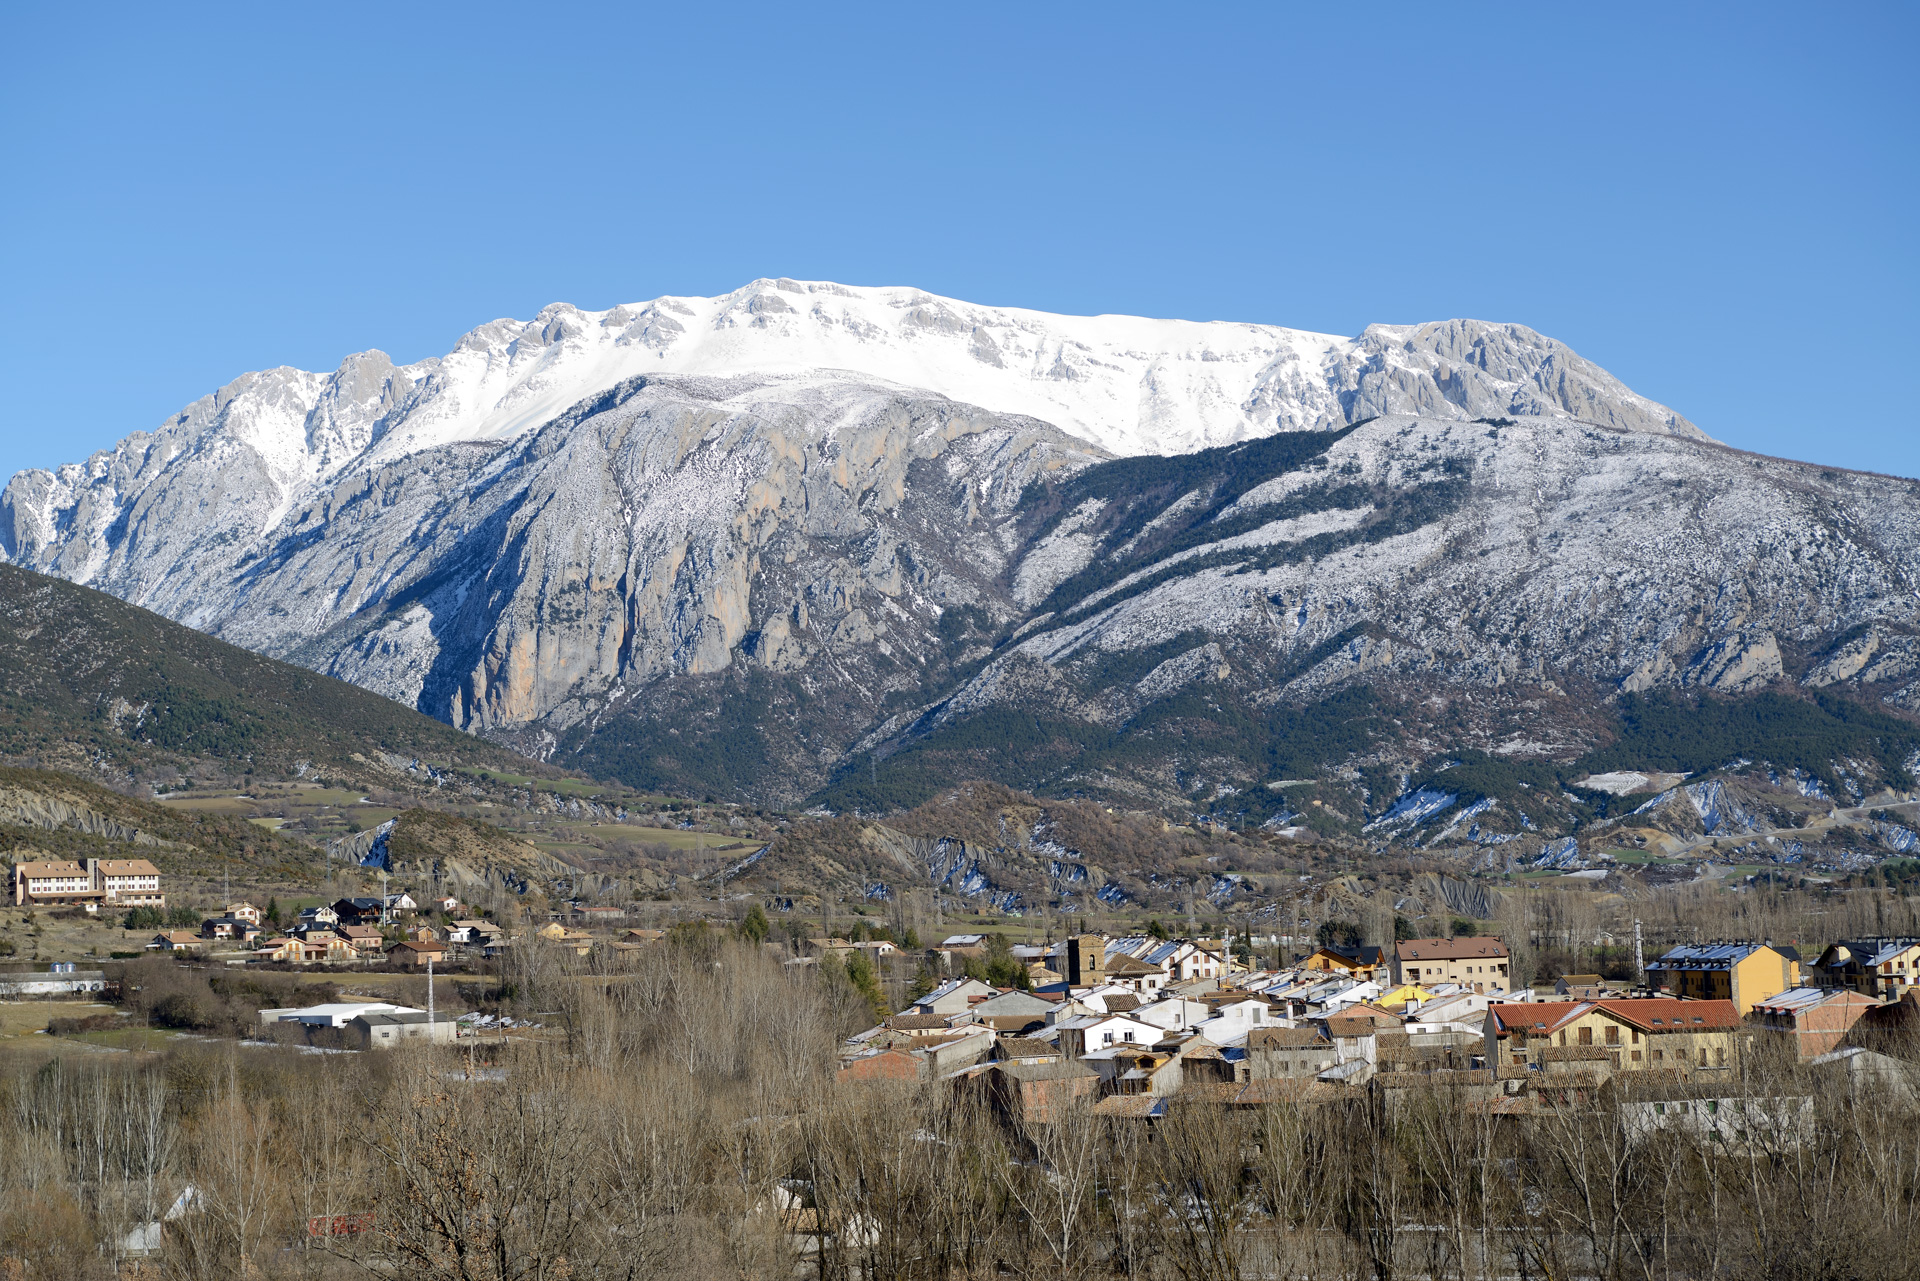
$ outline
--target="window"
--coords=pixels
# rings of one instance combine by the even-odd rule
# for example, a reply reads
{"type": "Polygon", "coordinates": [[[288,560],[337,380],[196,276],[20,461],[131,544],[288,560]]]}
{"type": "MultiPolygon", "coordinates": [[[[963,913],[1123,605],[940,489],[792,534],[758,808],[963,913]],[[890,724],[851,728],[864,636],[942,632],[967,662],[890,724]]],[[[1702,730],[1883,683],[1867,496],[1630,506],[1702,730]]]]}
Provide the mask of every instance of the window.
{"type": "Polygon", "coordinates": [[[1584,1026],[1578,1029],[1578,1044],[1585,1046],[1591,1046],[1593,1043],[1593,1028],[1584,1026]]]}
{"type": "Polygon", "coordinates": [[[1642,1060],[1642,1052],[1638,1050],[1631,1051],[1631,1061],[1637,1063],[1642,1060]]]}
{"type": "Polygon", "coordinates": [[[1609,1045],[1620,1045],[1620,1029],[1616,1026],[1608,1026],[1605,1030],[1605,1042],[1609,1045]]]}
{"type": "Polygon", "coordinates": [[[1707,1052],[1705,1048],[1701,1048],[1698,1052],[1698,1062],[1700,1066],[1707,1066],[1707,1052]]]}

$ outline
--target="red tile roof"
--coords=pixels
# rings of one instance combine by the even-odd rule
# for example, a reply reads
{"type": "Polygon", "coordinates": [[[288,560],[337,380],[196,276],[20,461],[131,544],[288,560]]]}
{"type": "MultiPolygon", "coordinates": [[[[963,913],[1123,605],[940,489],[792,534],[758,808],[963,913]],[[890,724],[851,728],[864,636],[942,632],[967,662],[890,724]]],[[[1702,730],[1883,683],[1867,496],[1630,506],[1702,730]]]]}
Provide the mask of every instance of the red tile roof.
{"type": "Polygon", "coordinates": [[[1626,998],[1553,1002],[1498,1003],[1488,1007],[1497,1036],[1518,1029],[1534,1034],[1556,1031],[1565,1024],[1597,1008],[1634,1027],[1650,1033],[1675,1031],[1724,1030],[1740,1025],[1739,1009],[1729,1000],[1691,1001],[1674,998],[1626,998]]]}

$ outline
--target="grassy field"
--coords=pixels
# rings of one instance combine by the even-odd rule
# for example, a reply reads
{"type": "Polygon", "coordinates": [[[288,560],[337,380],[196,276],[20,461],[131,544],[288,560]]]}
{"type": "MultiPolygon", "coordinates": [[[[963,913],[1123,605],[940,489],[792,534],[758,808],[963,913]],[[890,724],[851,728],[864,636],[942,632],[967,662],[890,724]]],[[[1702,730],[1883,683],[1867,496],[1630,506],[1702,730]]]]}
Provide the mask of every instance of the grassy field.
{"type": "Polygon", "coordinates": [[[73,1038],[53,1037],[43,1033],[49,1020],[57,1017],[80,1018],[113,1013],[115,1007],[94,1002],[29,1000],[16,1002],[0,1002],[0,1052],[26,1051],[54,1055],[75,1051],[96,1052],[118,1047],[93,1044],[73,1038]]]}
{"type": "Polygon", "coordinates": [[[156,931],[129,932],[122,929],[123,914],[103,912],[92,916],[55,917],[50,911],[8,906],[0,907],[0,940],[13,945],[10,961],[57,960],[78,962],[84,968],[97,968],[115,951],[141,951],[156,931]]]}
{"type": "Polygon", "coordinates": [[[31,1000],[27,1001],[0,1002],[0,1041],[37,1033],[44,1030],[49,1019],[56,1017],[85,1017],[113,1012],[114,1006],[92,1002],[31,1000]]]}
{"type": "Polygon", "coordinates": [[[207,795],[186,797],[172,796],[163,798],[159,801],[161,805],[170,809],[233,814],[247,814],[258,808],[258,803],[251,798],[207,795]]]}
{"type": "Polygon", "coordinates": [[[593,833],[608,840],[628,840],[636,842],[662,844],[678,849],[718,851],[737,849],[746,852],[766,842],[760,840],[739,838],[727,833],[701,832],[604,823],[592,826],[593,833]]]}
{"type": "Polygon", "coordinates": [[[136,1026],[129,1020],[130,1025],[124,1028],[88,1032],[48,1039],[64,1044],[81,1044],[107,1050],[160,1052],[182,1036],[179,1032],[167,1029],[136,1026]]]}
{"type": "Polygon", "coordinates": [[[227,791],[169,795],[159,804],[177,812],[195,812],[239,816],[259,827],[289,836],[324,842],[376,827],[403,811],[390,804],[378,804],[356,791],[299,784],[258,789],[244,793],[227,791]]]}

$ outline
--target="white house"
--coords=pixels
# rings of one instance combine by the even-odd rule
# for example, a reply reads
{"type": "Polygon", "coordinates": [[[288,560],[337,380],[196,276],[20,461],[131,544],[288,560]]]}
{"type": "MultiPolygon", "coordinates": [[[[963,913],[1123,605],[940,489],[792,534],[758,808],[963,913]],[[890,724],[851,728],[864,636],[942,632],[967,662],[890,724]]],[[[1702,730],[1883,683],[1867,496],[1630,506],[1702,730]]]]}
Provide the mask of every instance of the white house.
{"type": "Polygon", "coordinates": [[[1770,1146],[1796,1147],[1812,1138],[1815,1131],[1815,1107],[1811,1096],[1741,1097],[1713,1097],[1683,1087],[1661,1092],[1671,1097],[1623,1102],[1618,1107],[1622,1129],[1631,1142],[1645,1141],[1658,1131],[1680,1132],[1697,1139],[1709,1139],[1725,1145],[1745,1144],[1750,1138],[1763,1140],[1770,1146]]]}
{"type": "Polygon", "coordinates": [[[982,981],[964,978],[948,981],[914,1002],[911,1012],[917,1014],[950,1014],[967,1012],[976,1002],[995,996],[995,989],[982,981]]]}
{"type": "Polygon", "coordinates": [[[1477,1034],[1482,1031],[1490,999],[1488,994],[1466,992],[1440,997],[1410,1007],[1406,1031],[1410,1034],[1463,1031],[1477,1034]]]}
{"type": "Polygon", "coordinates": [[[1256,1028],[1272,1025],[1272,1009],[1265,1000],[1254,998],[1219,1005],[1212,1017],[1197,1025],[1200,1034],[1217,1046],[1226,1046],[1243,1042],[1249,1032],[1256,1028]]]}
{"type": "Polygon", "coordinates": [[[1325,993],[1316,992],[1310,993],[1307,1003],[1309,1008],[1322,1015],[1332,1014],[1351,1006],[1375,1000],[1383,994],[1383,987],[1379,982],[1370,980],[1325,993]]]}
{"type": "Polygon", "coordinates": [[[1127,1045],[1150,1048],[1162,1039],[1162,1029],[1129,1017],[1114,1015],[1089,1015],[1056,1023],[1059,1047],[1068,1057],[1075,1058],[1094,1050],[1127,1045]]]}
{"type": "Polygon", "coordinates": [[[1177,997],[1170,997],[1132,1010],[1128,1017],[1152,1024],[1166,1031],[1182,1031],[1191,1029],[1206,1021],[1210,1015],[1209,1008],[1205,1003],[1177,997]]]}

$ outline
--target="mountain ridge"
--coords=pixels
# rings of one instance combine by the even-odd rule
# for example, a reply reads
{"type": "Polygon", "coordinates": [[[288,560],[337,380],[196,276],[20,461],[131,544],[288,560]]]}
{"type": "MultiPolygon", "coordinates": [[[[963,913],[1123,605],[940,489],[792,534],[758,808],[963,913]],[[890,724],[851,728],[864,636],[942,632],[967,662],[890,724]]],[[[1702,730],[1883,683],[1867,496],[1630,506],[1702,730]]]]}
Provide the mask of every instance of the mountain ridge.
{"type": "Polygon", "coordinates": [[[101,556],[43,558],[63,525],[105,536],[130,512],[119,499],[184,454],[204,453],[258,490],[214,534],[253,537],[269,532],[316,487],[445,444],[510,441],[629,376],[841,371],[938,394],[992,411],[1036,417],[1112,453],[1180,452],[1284,430],[1312,430],[1382,411],[1468,417],[1492,413],[1549,413],[1701,437],[1691,422],[1633,392],[1559,343],[1518,325],[1457,320],[1408,326],[1372,325],[1351,340],[1275,326],[1114,316],[1072,317],[1011,308],[986,308],[901,287],[870,288],[764,279],[711,299],[668,297],[593,313],[556,302],[528,322],[494,320],[467,332],[447,355],[396,367],[382,351],[355,352],[329,375],[283,367],[250,373],[85,463],[19,472],[0,497],[0,554],[87,583],[110,568],[101,556]]]}
{"type": "Polygon", "coordinates": [[[1064,318],[974,308],[919,293],[763,281],[717,299],[594,313],[548,308],[536,322],[484,325],[420,381],[350,360],[324,397],[273,404],[264,383],[210,399],[165,442],[145,435],[85,466],[17,476],[0,499],[0,551],[48,572],[85,579],[240,645],[340,677],[525,753],[643,786],[788,804],[875,788],[914,759],[926,772],[905,800],[999,760],[995,781],[1188,807],[1263,783],[1271,769],[1406,769],[1451,749],[1572,759],[1599,745],[1619,693],[1677,688],[1740,695],[1825,673],[1903,715],[1918,701],[1920,485],[1732,451],[1532,330],[1473,322],[1370,328],[1353,341],[1250,326],[1064,318]],[[1039,414],[957,399],[959,369],[987,390],[1015,386],[1078,427],[1131,386],[1125,414],[1082,436],[1039,414]],[[697,331],[756,368],[627,374],[620,360],[667,361],[697,331]],[[294,421],[312,477],[281,483],[249,440],[294,421]],[[885,375],[787,360],[853,342],[885,375]],[[1182,364],[1165,335],[1217,341],[1182,364]],[[1385,691],[1389,712],[1340,702],[1361,688],[1385,691]],[[1857,665],[1837,654],[1865,629],[1878,639],[1857,665]],[[1205,449],[1156,452],[1145,443],[1218,439],[1205,449]],[[1163,336],[1159,357],[1124,346],[1130,335],[1163,336]],[[1295,726],[1318,725],[1325,752],[1312,756],[1295,726]]]}
{"type": "Polygon", "coordinates": [[[478,765],[522,764],[517,756],[354,686],[220,641],[84,586],[0,563],[0,759],[47,761],[114,779],[153,769],[192,773],[197,765],[215,765],[234,776],[251,769],[294,772],[302,760],[318,771],[365,772],[367,757],[388,752],[404,765],[415,758],[465,756],[478,765]]]}

